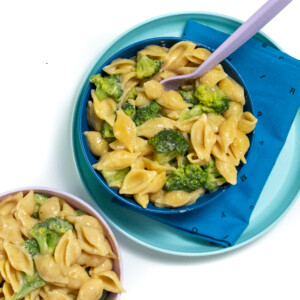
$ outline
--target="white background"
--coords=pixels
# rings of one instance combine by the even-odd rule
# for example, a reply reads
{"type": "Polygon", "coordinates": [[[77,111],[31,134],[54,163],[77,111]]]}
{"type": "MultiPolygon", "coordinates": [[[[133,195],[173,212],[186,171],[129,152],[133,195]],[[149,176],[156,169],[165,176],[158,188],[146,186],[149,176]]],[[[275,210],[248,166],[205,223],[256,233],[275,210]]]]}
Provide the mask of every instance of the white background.
{"type": "MultiPolygon", "coordinates": [[[[262,0],[221,0],[199,1],[192,0],[176,1],[159,0],[145,1],[128,0],[124,1],[109,0],[89,1],[15,1],[0,1],[0,193],[16,187],[35,185],[52,187],[72,193],[84,199],[89,198],[80,180],[72,154],[71,139],[71,121],[76,94],[84,76],[94,60],[106,46],[126,30],[145,20],[167,13],[187,11],[207,11],[228,15],[244,21],[266,1],[262,0]]],[[[140,300],[227,299],[236,300],[258,299],[300,299],[299,277],[300,263],[300,217],[300,201],[296,201],[292,208],[278,224],[262,237],[248,245],[237,250],[216,256],[192,258],[168,255],[151,250],[134,242],[113,228],[122,252],[124,268],[124,286],[127,291],[120,299],[125,300],[140,300]]],[[[282,13],[262,30],[283,47],[286,52],[299,59],[300,55],[299,29],[300,25],[300,0],[294,0],[282,13]]]]}

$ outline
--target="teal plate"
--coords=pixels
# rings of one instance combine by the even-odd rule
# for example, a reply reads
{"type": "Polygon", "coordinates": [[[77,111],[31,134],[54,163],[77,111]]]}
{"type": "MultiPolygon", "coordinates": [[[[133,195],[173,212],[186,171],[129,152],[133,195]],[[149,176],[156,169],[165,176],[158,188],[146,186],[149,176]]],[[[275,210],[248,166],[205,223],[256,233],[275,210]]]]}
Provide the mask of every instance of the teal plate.
{"type": "MultiPolygon", "coordinates": [[[[299,193],[300,187],[299,177],[300,173],[300,155],[299,150],[300,115],[299,111],[293,124],[284,147],[280,154],[255,208],[251,217],[249,225],[237,241],[235,245],[227,248],[223,248],[185,234],[136,212],[125,208],[112,201],[113,197],[103,188],[93,176],[84,158],[79,139],[79,109],[82,93],[86,87],[89,75],[95,72],[113,54],[128,45],[143,39],[159,36],[168,36],[181,37],[187,21],[191,18],[205,25],[230,34],[240,26],[241,22],[225,16],[205,13],[192,13],[186,12],[158,17],[136,26],[122,35],[103,51],[87,74],[79,91],[74,110],[72,132],[73,151],[77,167],[82,181],[86,189],[97,205],[100,212],[107,222],[128,237],[140,244],[155,250],[171,254],[189,256],[200,256],[217,254],[233,250],[249,243],[260,236],[273,226],[281,218],[296,199],[299,193]]],[[[272,40],[262,33],[259,33],[254,37],[274,47],[279,48],[272,40]]]]}

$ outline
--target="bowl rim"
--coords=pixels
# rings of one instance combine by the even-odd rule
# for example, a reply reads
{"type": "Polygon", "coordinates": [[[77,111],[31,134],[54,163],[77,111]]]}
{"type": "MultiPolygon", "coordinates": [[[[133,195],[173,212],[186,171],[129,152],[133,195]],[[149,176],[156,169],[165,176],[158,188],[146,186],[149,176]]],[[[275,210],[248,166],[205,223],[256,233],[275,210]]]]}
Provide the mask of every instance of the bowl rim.
{"type": "MultiPolygon", "coordinates": [[[[105,180],[100,173],[95,170],[92,165],[88,156],[86,142],[82,129],[84,105],[85,107],[87,105],[89,94],[90,94],[91,86],[89,79],[90,75],[101,73],[104,67],[117,58],[122,58],[122,53],[129,51],[133,48],[139,47],[141,49],[156,42],[167,40],[175,43],[182,41],[189,41],[191,40],[185,38],[172,36],[162,36],[158,37],[153,37],[137,41],[124,47],[112,55],[96,69],[95,66],[97,65],[98,59],[97,59],[88,71],[82,84],[83,90],[80,99],[78,124],[79,140],[83,156],[90,170],[97,180],[114,198],[118,204],[129,208],[135,211],[146,213],[165,214],[175,214],[188,212],[199,208],[222,196],[222,192],[226,190],[230,190],[233,186],[229,184],[226,184],[215,191],[210,193],[207,193],[199,197],[194,203],[180,207],[174,208],[163,207],[163,208],[154,206],[151,202],[152,207],[142,208],[132,197],[128,198],[119,194],[118,190],[108,186],[105,180]],[[202,203],[197,201],[202,198],[202,203]]],[[[246,98],[249,102],[252,114],[255,110],[250,92],[245,82],[239,73],[229,60],[226,58],[219,64],[224,64],[231,69],[237,79],[244,89],[246,98]]],[[[251,133],[250,132],[252,141],[246,154],[246,158],[248,156],[255,138],[255,131],[251,133]]],[[[215,49],[194,41],[190,41],[197,45],[199,47],[203,47],[212,52],[215,49]]],[[[238,172],[242,169],[244,164],[238,166],[238,172]]],[[[90,151],[89,155],[94,155],[90,151]]]]}
{"type": "MultiPolygon", "coordinates": [[[[32,191],[37,192],[48,194],[50,196],[56,196],[67,202],[72,208],[78,208],[83,210],[100,221],[101,224],[104,228],[105,236],[108,240],[116,256],[113,260],[113,270],[116,272],[121,283],[123,286],[123,279],[124,273],[122,256],[118,242],[113,232],[108,224],[102,216],[98,213],[96,209],[82,199],[68,192],[63,191],[59,189],[49,187],[41,186],[25,186],[11,189],[7,191],[0,193],[0,203],[7,197],[15,194],[20,192],[27,193],[32,190],[32,191]],[[75,205],[73,204],[73,200],[77,204],[75,205]],[[76,206],[78,203],[78,207],[76,206]]],[[[121,296],[121,293],[118,294],[114,293],[109,294],[113,296],[108,296],[107,300],[119,300],[121,296]]]]}

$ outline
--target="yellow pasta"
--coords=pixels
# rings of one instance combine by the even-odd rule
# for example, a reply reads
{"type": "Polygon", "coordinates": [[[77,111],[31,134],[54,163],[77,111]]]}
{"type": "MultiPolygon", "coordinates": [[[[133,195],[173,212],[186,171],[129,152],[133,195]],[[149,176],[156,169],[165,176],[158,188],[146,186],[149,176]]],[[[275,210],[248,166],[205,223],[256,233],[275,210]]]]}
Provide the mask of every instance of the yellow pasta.
{"type": "Polygon", "coordinates": [[[184,101],[182,97],[178,92],[171,90],[169,91],[164,91],[161,95],[157,100],[158,103],[163,106],[170,109],[178,110],[182,110],[190,106],[187,102],[184,101]]]}
{"type": "Polygon", "coordinates": [[[204,84],[209,88],[214,87],[219,82],[224,79],[228,77],[228,76],[224,71],[223,67],[219,64],[210,70],[199,78],[199,82],[200,84],[204,84]]]}
{"type": "Polygon", "coordinates": [[[99,157],[100,156],[107,152],[109,149],[109,147],[107,141],[103,138],[102,137],[100,132],[94,131],[85,131],[84,134],[86,138],[88,144],[91,151],[94,155],[99,157]]]}
{"type": "Polygon", "coordinates": [[[225,94],[227,96],[233,101],[240,103],[243,105],[245,104],[245,100],[244,91],[243,87],[241,86],[235,81],[231,78],[224,78],[226,79],[222,79],[219,83],[219,86],[220,88],[225,94]]]}
{"type": "Polygon", "coordinates": [[[131,165],[139,155],[138,153],[132,153],[125,150],[116,150],[114,151],[108,152],[103,155],[100,159],[98,163],[94,165],[94,168],[98,170],[120,170],[125,168],[131,165]]]}
{"type": "Polygon", "coordinates": [[[139,136],[143,136],[147,138],[151,138],[152,137],[160,131],[165,128],[167,129],[171,129],[174,128],[176,122],[175,121],[168,118],[162,117],[153,119],[147,121],[143,124],[137,127],[137,135],[139,136]]]}
{"type": "Polygon", "coordinates": [[[211,151],[216,141],[216,137],[212,129],[207,120],[207,118],[206,114],[203,114],[198,120],[198,121],[194,123],[191,129],[191,141],[194,149],[199,159],[208,161],[210,157],[211,151]]]}
{"type": "Polygon", "coordinates": [[[135,150],[136,140],[137,136],[136,135],[136,126],[132,119],[123,112],[123,110],[118,110],[117,113],[117,117],[115,123],[113,127],[113,132],[115,137],[126,146],[129,151],[132,152],[135,150]]]}
{"type": "Polygon", "coordinates": [[[22,299],[26,300],[57,299],[67,300],[80,299],[81,295],[87,299],[94,299],[89,297],[91,289],[98,289],[97,296],[101,297],[103,291],[114,293],[120,293],[125,291],[122,287],[119,279],[114,270],[116,256],[112,249],[102,225],[98,219],[72,207],[64,200],[57,196],[50,196],[29,191],[25,193],[19,193],[7,197],[0,202],[2,213],[0,220],[0,280],[2,284],[0,290],[0,299],[22,299]],[[34,280],[33,289],[27,289],[28,280],[34,280]],[[35,220],[30,223],[29,219],[35,220]]]}
{"type": "MultiPolygon", "coordinates": [[[[246,155],[251,143],[247,135],[255,129],[257,119],[249,112],[244,110],[245,100],[244,88],[226,73],[222,65],[217,65],[200,77],[186,82],[176,90],[165,91],[160,81],[171,76],[191,73],[209,57],[211,52],[189,41],[179,41],[168,49],[157,45],[150,45],[139,51],[136,56],[129,59],[117,59],[103,69],[103,75],[97,74],[91,77],[92,84],[98,80],[91,92],[92,102],[87,103],[89,131],[85,132],[91,153],[101,158],[93,167],[102,174],[108,185],[118,190],[120,194],[134,200],[143,208],[147,208],[150,202],[159,207],[178,207],[194,203],[204,193],[212,192],[219,187],[198,181],[193,187],[189,183],[193,177],[194,172],[208,172],[213,169],[220,183],[236,184],[237,168],[240,163],[246,163],[246,155]],[[96,141],[107,139],[105,150],[101,154],[96,141]],[[107,122],[111,127],[111,131],[107,130],[107,122]]],[[[84,248],[85,255],[94,255],[88,248],[84,248]]]]}

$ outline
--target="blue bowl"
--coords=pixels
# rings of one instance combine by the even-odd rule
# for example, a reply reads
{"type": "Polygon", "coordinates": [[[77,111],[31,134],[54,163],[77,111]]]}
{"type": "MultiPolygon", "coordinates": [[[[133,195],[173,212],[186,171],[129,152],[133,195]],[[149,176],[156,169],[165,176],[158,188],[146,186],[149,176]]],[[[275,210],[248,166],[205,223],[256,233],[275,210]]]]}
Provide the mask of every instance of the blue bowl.
{"type": "MultiPolygon", "coordinates": [[[[113,61],[119,58],[131,58],[136,56],[137,52],[149,45],[157,45],[169,48],[176,43],[185,40],[177,37],[158,37],[140,41],[126,47],[114,54],[95,72],[90,72],[86,78],[87,78],[83,85],[85,88],[82,94],[81,102],[79,110],[79,139],[84,157],[93,175],[102,186],[111,193],[120,205],[128,206],[135,210],[152,213],[169,214],[183,213],[189,211],[199,208],[222,196],[223,192],[229,192],[232,187],[230,184],[225,184],[217,190],[211,193],[207,193],[197,199],[196,203],[177,208],[163,208],[157,207],[150,202],[145,210],[131,197],[126,197],[118,193],[116,189],[109,187],[101,174],[92,167],[96,163],[98,162],[98,158],[93,155],[90,150],[83,132],[91,130],[87,122],[87,104],[90,99],[91,90],[93,86],[89,81],[89,76],[100,73],[103,75],[102,71],[104,67],[113,61]]],[[[226,73],[244,88],[246,103],[244,107],[246,111],[253,112],[253,108],[249,92],[244,82],[241,77],[229,61],[226,59],[221,63],[226,73]]],[[[247,156],[251,150],[251,146],[254,134],[250,133],[248,137],[250,141],[250,147],[246,155],[247,156]]],[[[198,46],[208,49],[212,52],[213,50],[206,46],[197,43],[198,46]]],[[[239,171],[244,167],[241,163],[237,169],[239,171]]]]}

